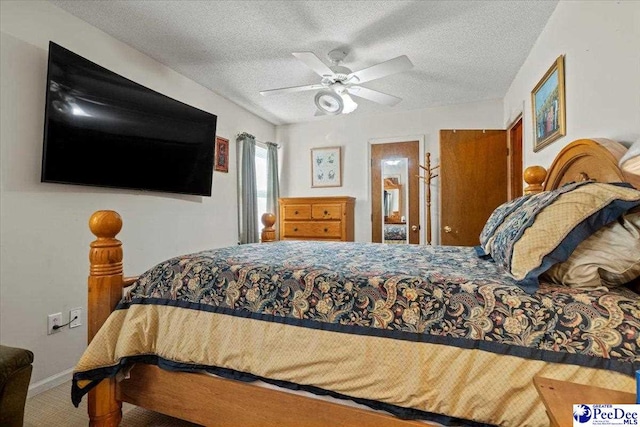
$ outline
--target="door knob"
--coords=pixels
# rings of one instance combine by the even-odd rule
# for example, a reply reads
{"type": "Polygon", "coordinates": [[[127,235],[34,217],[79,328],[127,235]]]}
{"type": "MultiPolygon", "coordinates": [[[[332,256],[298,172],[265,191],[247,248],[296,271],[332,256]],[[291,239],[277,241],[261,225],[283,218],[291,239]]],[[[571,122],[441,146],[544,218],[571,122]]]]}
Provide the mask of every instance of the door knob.
{"type": "Polygon", "coordinates": [[[411,230],[414,231],[414,232],[419,230],[420,228],[420,226],[418,225],[413,225],[412,227],[411,225],[411,230]]]}
{"type": "Polygon", "coordinates": [[[444,228],[444,232],[447,233],[451,233],[452,230],[450,226],[445,226],[444,228]]]}

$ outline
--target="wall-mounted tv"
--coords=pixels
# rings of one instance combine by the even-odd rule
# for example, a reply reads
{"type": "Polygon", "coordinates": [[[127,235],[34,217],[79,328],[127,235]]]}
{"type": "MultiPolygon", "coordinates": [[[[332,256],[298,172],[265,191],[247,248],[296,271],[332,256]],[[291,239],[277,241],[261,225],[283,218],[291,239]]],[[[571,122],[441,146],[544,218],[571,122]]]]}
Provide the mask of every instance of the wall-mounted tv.
{"type": "Polygon", "coordinates": [[[42,171],[41,180],[47,182],[148,190],[165,192],[211,196],[217,116],[190,106],[154,91],[110,71],[50,41],[49,51],[42,171]]]}

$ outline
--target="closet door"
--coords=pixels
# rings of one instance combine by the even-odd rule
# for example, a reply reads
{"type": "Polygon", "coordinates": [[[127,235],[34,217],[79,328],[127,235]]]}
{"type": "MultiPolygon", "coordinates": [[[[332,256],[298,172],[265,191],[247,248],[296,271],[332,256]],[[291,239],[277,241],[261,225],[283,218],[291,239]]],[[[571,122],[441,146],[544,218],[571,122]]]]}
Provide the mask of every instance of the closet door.
{"type": "Polygon", "coordinates": [[[506,131],[502,130],[440,130],[440,145],[441,213],[440,224],[441,228],[440,241],[442,245],[470,246],[479,245],[479,235],[486,221],[495,208],[507,200],[508,178],[507,144],[506,131]]]}

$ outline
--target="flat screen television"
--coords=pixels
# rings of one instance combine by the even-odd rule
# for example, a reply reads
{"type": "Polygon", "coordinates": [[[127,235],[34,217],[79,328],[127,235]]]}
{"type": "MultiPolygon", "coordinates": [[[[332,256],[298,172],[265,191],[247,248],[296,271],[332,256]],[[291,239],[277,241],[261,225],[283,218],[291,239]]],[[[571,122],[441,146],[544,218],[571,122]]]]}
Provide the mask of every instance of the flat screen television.
{"type": "Polygon", "coordinates": [[[146,190],[207,196],[211,196],[217,116],[185,104],[145,87],[106,69],[50,41],[49,52],[41,182],[49,182],[146,190]]]}

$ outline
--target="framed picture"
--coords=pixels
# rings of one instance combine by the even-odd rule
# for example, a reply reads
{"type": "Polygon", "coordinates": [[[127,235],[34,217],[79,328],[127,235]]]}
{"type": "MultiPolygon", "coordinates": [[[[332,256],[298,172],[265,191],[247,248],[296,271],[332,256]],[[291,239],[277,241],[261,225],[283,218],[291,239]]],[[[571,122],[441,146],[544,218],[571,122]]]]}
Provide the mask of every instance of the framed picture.
{"type": "Polygon", "coordinates": [[[228,173],[229,151],[229,140],[221,137],[216,137],[215,146],[215,160],[214,158],[215,166],[215,171],[218,171],[228,173]]]}
{"type": "Polygon", "coordinates": [[[538,151],[552,142],[566,134],[565,121],[565,93],[564,70],[564,55],[560,55],[539,82],[531,93],[534,133],[534,152],[538,151]]]}
{"type": "Polygon", "coordinates": [[[320,148],[311,148],[311,163],[312,187],[338,187],[342,186],[341,173],[342,169],[341,160],[341,147],[324,147],[320,148]]]}

